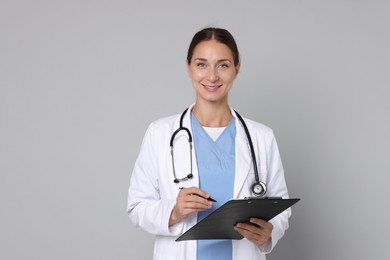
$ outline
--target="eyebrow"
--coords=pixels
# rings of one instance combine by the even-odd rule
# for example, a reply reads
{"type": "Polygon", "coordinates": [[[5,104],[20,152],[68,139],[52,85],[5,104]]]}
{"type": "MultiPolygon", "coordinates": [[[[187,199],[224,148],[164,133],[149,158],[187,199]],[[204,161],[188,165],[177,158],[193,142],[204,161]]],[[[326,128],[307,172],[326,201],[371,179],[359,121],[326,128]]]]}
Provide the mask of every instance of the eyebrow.
{"type": "MultiPolygon", "coordinates": [[[[223,62],[228,62],[232,63],[233,62],[229,59],[221,59],[217,61],[218,63],[223,62]]],[[[209,61],[207,59],[203,58],[195,58],[194,61],[209,61]]]]}

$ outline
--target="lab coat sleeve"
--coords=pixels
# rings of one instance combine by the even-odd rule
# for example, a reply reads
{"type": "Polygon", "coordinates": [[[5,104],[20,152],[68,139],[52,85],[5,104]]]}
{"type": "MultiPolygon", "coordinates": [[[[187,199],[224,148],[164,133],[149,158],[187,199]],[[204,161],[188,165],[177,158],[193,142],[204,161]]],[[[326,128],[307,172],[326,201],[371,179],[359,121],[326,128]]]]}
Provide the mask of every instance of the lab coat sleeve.
{"type": "MultiPolygon", "coordinates": [[[[270,131],[271,137],[268,144],[266,144],[267,150],[267,163],[268,167],[267,186],[268,187],[267,196],[272,197],[278,197],[287,198],[289,197],[284,174],[284,171],[277,143],[272,130],[270,131]]],[[[277,243],[282,237],[289,226],[288,220],[291,214],[291,210],[287,208],[287,210],[278,215],[269,221],[273,224],[273,229],[271,239],[264,246],[260,246],[260,250],[264,253],[270,253],[277,243]]]]}
{"type": "Polygon", "coordinates": [[[148,129],[143,140],[140,152],[135,164],[130,180],[130,184],[128,192],[128,204],[127,211],[130,218],[136,226],[152,234],[159,235],[176,235],[182,230],[177,230],[177,227],[170,229],[168,225],[171,212],[175,204],[175,199],[161,198],[159,184],[159,173],[160,169],[158,160],[161,158],[156,154],[160,153],[158,147],[161,140],[156,140],[158,139],[153,128],[153,124],[151,124],[148,129]]]}

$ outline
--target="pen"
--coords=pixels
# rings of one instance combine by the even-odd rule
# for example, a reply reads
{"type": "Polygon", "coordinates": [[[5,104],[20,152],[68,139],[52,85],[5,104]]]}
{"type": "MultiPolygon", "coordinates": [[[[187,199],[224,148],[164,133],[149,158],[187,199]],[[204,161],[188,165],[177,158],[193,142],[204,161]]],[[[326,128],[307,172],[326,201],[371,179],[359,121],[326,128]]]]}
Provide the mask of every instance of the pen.
{"type": "Polygon", "coordinates": [[[193,194],[195,195],[208,200],[208,201],[217,202],[216,200],[210,197],[209,198],[205,198],[197,194],[193,194]]]}
{"type": "MultiPolygon", "coordinates": [[[[210,197],[208,198],[206,198],[197,194],[192,194],[198,196],[205,199],[209,201],[216,202],[218,202],[216,200],[210,197]]],[[[179,189],[184,189],[184,187],[180,187],[179,189]]]]}

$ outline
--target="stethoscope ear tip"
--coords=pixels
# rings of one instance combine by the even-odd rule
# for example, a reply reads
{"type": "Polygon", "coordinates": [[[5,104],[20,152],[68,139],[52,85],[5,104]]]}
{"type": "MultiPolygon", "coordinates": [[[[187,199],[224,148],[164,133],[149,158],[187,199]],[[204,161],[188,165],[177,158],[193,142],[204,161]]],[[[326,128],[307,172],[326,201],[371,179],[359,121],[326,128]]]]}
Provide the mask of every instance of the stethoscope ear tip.
{"type": "Polygon", "coordinates": [[[175,184],[179,183],[179,180],[178,179],[174,179],[174,183],[177,183],[175,184]]]}

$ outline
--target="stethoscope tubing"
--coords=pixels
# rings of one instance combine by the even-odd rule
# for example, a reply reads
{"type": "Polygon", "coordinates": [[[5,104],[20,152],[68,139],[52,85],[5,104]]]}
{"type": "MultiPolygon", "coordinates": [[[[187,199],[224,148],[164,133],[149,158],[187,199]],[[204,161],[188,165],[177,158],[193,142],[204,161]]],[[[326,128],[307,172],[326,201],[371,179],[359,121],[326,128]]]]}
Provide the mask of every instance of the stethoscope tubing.
{"type": "Polygon", "coordinates": [[[242,125],[246,134],[250,148],[251,154],[255,175],[255,181],[258,182],[259,182],[259,176],[256,159],[252,139],[246,124],[244,120],[238,112],[234,110],[242,125]]]}
{"type": "MultiPolygon", "coordinates": [[[[179,128],[175,130],[171,137],[170,141],[171,153],[174,180],[175,184],[193,177],[192,170],[192,135],[189,129],[183,126],[183,119],[189,108],[186,108],[181,115],[180,120],[179,128]],[[177,178],[174,160],[174,146],[173,144],[175,136],[181,131],[185,131],[187,133],[190,150],[190,173],[186,177],[182,178],[177,178]]],[[[260,182],[259,175],[255,153],[251,136],[247,126],[244,120],[238,112],[234,110],[240,122],[244,129],[248,142],[250,150],[252,161],[255,178],[255,182],[252,187],[252,190],[256,196],[264,196],[266,192],[267,188],[265,182],[260,182]],[[261,188],[261,191],[257,192],[257,188],[261,188]]]]}

